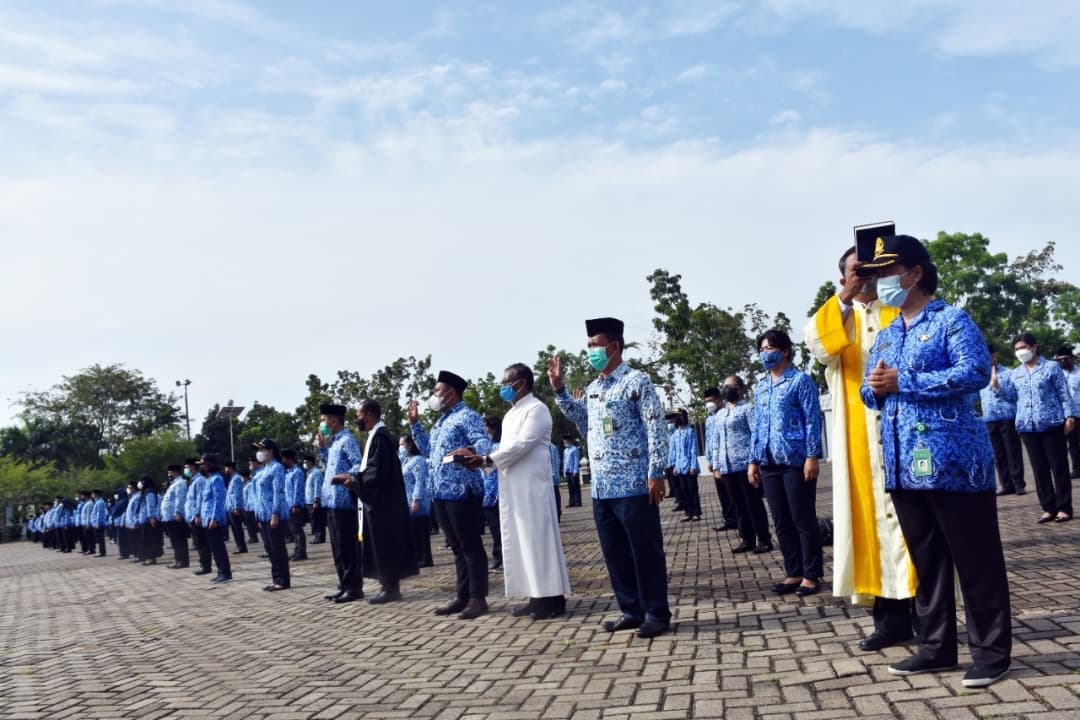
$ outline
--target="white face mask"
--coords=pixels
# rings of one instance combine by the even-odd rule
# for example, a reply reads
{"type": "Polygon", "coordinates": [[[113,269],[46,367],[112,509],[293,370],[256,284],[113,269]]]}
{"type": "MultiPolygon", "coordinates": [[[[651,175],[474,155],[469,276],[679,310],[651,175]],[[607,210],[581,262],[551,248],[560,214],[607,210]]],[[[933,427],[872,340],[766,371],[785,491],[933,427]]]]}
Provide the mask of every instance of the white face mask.
{"type": "Polygon", "coordinates": [[[443,398],[437,394],[433,394],[427,401],[428,406],[432,411],[437,412],[441,411],[443,406],[443,398]]]}
{"type": "Polygon", "coordinates": [[[717,403],[709,401],[705,403],[706,410],[710,414],[714,414],[717,410],[717,403]]]}
{"type": "Polygon", "coordinates": [[[144,488],[144,484],[141,482],[140,481],[137,485],[137,487],[140,491],[141,490],[144,488]]]}
{"type": "Polygon", "coordinates": [[[264,463],[268,461],[272,456],[272,452],[268,450],[258,450],[256,453],[256,458],[260,463],[264,463]]]}
{"type": "Polygon", "coordinates": [[[1034,352],[1029,348],[1024,348],[1016,351],[1016,355],[1019,361],[1026,364],[1032,360],[1035,356],[1034,352]]]}

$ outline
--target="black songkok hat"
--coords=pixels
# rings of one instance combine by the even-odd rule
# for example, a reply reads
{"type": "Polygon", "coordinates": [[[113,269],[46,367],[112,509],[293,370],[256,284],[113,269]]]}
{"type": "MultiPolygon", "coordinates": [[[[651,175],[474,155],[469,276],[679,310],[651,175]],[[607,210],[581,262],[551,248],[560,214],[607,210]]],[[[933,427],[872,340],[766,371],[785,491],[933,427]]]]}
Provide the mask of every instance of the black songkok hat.
{"type": "Polygon", "coordinates": [[[1062,357],[1074,357],[1074,352],[1072,348],[1073,347],[1063,346],[1056,351],[1054,356],[1055,358],[1062,357]]]}
{"type": "Polygon", "coordinates": [[[192,466],[197,466],[200,462],[199,458],[189,458],[185,460],[185,465],[192,466]]]}
{"type": "Polygon", "coordinates": [[[624,323],[616,318],[605,317],[586,320],[586,329],[587,337],[592,337],[596,335],[602,334],[611,339],[623,338],[624,327],[624,323]]]}
{"type": "Polygon", "coordinates": [[[325,403],[320,405],[320,413],[324,415],[335,416],[343,419],[346,414],[346,407],[342,405],[330,403],[325,403]]]}
{"type": "Polygon", "coordinates": [[[437,379],[438,382],[448,385],[453,388],[459,395],[463,393],[468,384],[468,382],[457,374],[444,370],[439,372],[437,379]]]}

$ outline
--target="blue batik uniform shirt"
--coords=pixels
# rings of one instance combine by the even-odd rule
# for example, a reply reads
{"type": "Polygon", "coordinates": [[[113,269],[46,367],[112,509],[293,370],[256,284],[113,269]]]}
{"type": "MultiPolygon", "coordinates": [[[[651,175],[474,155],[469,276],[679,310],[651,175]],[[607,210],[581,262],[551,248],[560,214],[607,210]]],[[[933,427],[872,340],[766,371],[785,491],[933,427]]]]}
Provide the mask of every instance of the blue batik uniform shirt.
{"type": "Polygon", "coordinates": [[[587,439],[591,455],[590,464],[592,498],[602,500],[648,495],[648,480],[662,478],[668,463],[668,436],[661,402],[648,376],[622,363],[608,377],[601,376],[590,382],[583,400],[574,400],[565,388],[555,395],[559,408],[587,439]]]}
{"type": "Polygon", "coordinates": [[[255,509],[256,519],[260,522],[270,522],[273,515],[277,515],[279,521],[287,520],[289,516],[289,507],[286,501],[285,484],[285,470],[282,464],[275,459],[271,459],[258,470],[253,479],[256,487],[255,494],[255,509]]]}
{"type": "Polygon", "coordinates": [[[226,489],[224,479],[220,473],[215,473],[205,480],[205,490],[202,495],[202,500],[199,513],[201,522],[204,527],[209,527],[210,522],[216,520],[219,525],[226,523],[226,511],[225,507],[226,497],[226,489]]]}
{"type": "Polygon", "coordinates": [[[735,406],[726,404],[713,416],[717,419],[714,425],[715,432],[711,452],[713,469],[723,475],[746,471],[748,466],[751,443],[753,411],[752,407],[746,400],[740,400],[735,406]]]}
{"type": "Polygon", "coordinates": [[[418,516],[429,516],[431,511],[431,496],[427,460],[421,455],[412,455],[407,458],[403,465],[403,476],[406,489],[406,493],[410,507],[414,502],[419,504],[418,516]]]}
{"type": "Polygon", "coordinates": [[[130,495],[124,518],[124,526],[130,529],[138,527],[142,524],[143,503],[142,492],[137,490],[130,495]]]}
{"type": "Polygon", "coordinates": [[[317,501],[322,504],[321,496],[324,476],[322,470],[316,467],[312,467],[307,474],[305,482],[305,499],[308,505],[312,505],[317,501]]]}
{"type": "Polygon", "coordinates": [[[1070,393],[1064,373],[1058,364],[1040,356],[1031,371],[1023,364],[1011,371],[1011,378],[1017,392],[1016,429],[1020,432],[1042,432],[1063,424],[1068,416],[1080,417],[1080,410],[1076,406],[1076,400],[1070,393]]]}
{"type": "Polygon", "coordinates": [[[468,470],[460,463],[444,463],[442,458],[454,450],[464,447],[472,447],[477,455],[489,455],[491,443],[481,416],[462,402],[458,403],[433,424],[429,435],[419,422],[412,424],[412,435],[420,452],[427,457],[433,498],[437,500],[463,500],[470,496],[482,498],[484,493],[483,476],[479,470],[468,470]]]}
{"type": "Polygon", "coordinates": [[[106,504],[104,498],[99,498],[94,501],[90,520],[91,526],[98,529],[106,526],[108,518],[108,513],[106,504]]]}
{"type": "Polygon", "coordinates": [[[299,465],[295,465],[286,471],[286,503],[289,508],[298,507],[302,508],[306,504],[305,499],[305,477],[302,469],[299,465]]]}
{"type": "Polygon", "coordinates": [[[751,428],[750,463],[760,465],[774,464],[801,467],[807,458],[820,458],[822,453],[821,436],[821,413],[817,386],[808,375],[789,366],[775,382],[772,375],[768,374],[755,386],[753,422],[751,428]]]}
{"type": "Polygon", "coordinates": [[[995,488],[994,461],[987,426],[977,417],[967,395],[986,386],[990,375],[989,353],[982,333],[966,313],[939,300],[932,300],[906,327],[902,316],[883,329],[870,351],[866,366],[868,375],[880,361],[897,370],[899,391],[877,400],[864,380],[860,392],[864,404],[880,411],[886,490],[928,490],[966,493],[993,492],[995,488]],[[918,471],[915,453],[929,451],[931,472],[918,471]]]}
{"type": "Polygon", "coordinates": [[[229,479],[226,493],[225,504],[225,509],[228,514],[234,511],[244,511],[246,507],[243,477],[238,473],[234,472],[229,479]]]}
{"type": "Polygon", "coordinates": [[[175,515],[179,513],[183,516],[188,487],[185,479],[181,477],[176,477],[171,482],[165,493],[162,503],[162,518],[168,521],[175,521],[175,515]]]}
{"type": "Polygon", "coordinates": [[[561,463],[558,447],[553,443],[549,442],[549,456],[553,485],[557,488],[561,482],[561,475],[560,471],[561,463]]]}
{"type": "Polygon", "coordinates": [[[345,473],[358,474],[362,456],[362,452],[355,438],[348,429],[343,429],[334,435],[329,447],[320,449],[320,454],[325,466],[325,470],[321,495],[321,504],[324,508],[339,510],[357,510],[356,500],[345,486],[332,484],[332,479],[337,475],[345,473]]]}
{"type": "Polygon", "coordinates": [[[1011,420],[1015,419],[1017,408],[1017,392],[1010,376],[1011,370],[999,364],[997,368],[999,387],[997,391],[993,390],[990,384],[980,390],[979,395],[983,421],[988,423],[1011,420]]]}
{"type": "Polygon", "coordinates": [[[563,475],[577,475],[580,471],[580,451],[578,447],[574,445],[570,445],[564,448],[563,459],[563,475]]]}
{"type": "Polygon", "coordinates": [[[670,437],[671,449],[671,464],[676,475],[688,475],[699,468],[696,435],[693,429],[688,426],[675,428],[670,437]]]}
{"type": "MultiPolygon", "coordinates": [[[[1074,405],[1074,411],[1080,411],[1080,367],[1074,366],[1069,372],[1063,372],[1065,376],[1067,385],[1074,405]]],[[[1080,416],[1076,416],[1079,421],[1080,416]]]]}
{"type": "Polygon", "coordinates": [[[161,521],[159,497],[157,493],[151,490],[145,490],[143,493],[143,500],[140,510],[140,524],[145,524],[151,519],[161,521]]]}
{"type": "Polygon", "coordinates": [[[189,524],[192,523],[199,512],[205,487],[205,478],[201,473],[197,473],[192,476],[185,499],[184,508],[184,515],[185,519],[189,524]]]}
{"type": "MultiPolygon", "coordinates": [[[[498,470],[493,464],[487,471],[482,470],[484,485],[484,491],[482,503],[484,507],[497,507],[499,498],[498,470]]],[[[492,442],[489,452],[493,452],[499,448],[499,442],[492,442]]]]}

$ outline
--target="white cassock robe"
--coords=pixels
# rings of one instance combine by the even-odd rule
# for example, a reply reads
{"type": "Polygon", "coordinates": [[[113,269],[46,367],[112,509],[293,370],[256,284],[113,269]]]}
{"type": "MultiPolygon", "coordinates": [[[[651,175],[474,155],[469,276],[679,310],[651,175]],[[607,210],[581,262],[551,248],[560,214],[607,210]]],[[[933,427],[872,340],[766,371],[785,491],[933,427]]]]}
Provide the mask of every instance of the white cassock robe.
{"type": "Polygon", "coordinates": [[[499,472],[499,501],[505,588],[505,595],[510,598],[535,598],[569,595],[570,587],[559,527],[554,495],[552,491],[552,473],[548,447],[552,428],[550,409],[530,393],[516,402],[503,418],[500,447],[489,455],[499,472]]]}

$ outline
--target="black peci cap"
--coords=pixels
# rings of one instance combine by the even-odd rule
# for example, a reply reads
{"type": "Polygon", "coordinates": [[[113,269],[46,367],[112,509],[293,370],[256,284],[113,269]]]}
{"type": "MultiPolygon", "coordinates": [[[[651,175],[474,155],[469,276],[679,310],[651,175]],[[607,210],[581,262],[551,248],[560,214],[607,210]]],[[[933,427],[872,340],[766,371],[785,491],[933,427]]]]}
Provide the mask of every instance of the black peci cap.
{"type": "Polygon", "coordinates": [[[320,404],[320,414],[329,416],[333,416],[341,418],[344,418],[346,414],[346,408],[344,405],[329,403],[320,404]]]}
{"type": "Polygon", "coordinates": [[[445,384],[453,388],[459,395],[463,393],[468,384],[467,380],[452,372],[443,370],[438,373],[437,382],[445,384]]]}
{"type": "Polygon", "coordinates": [[[596,335],[602,334],[610,338],[623,338],[624,324],[621,320],[609,317],[586,320],[586,332],[588,337],[592,337],[596,335]]]}

